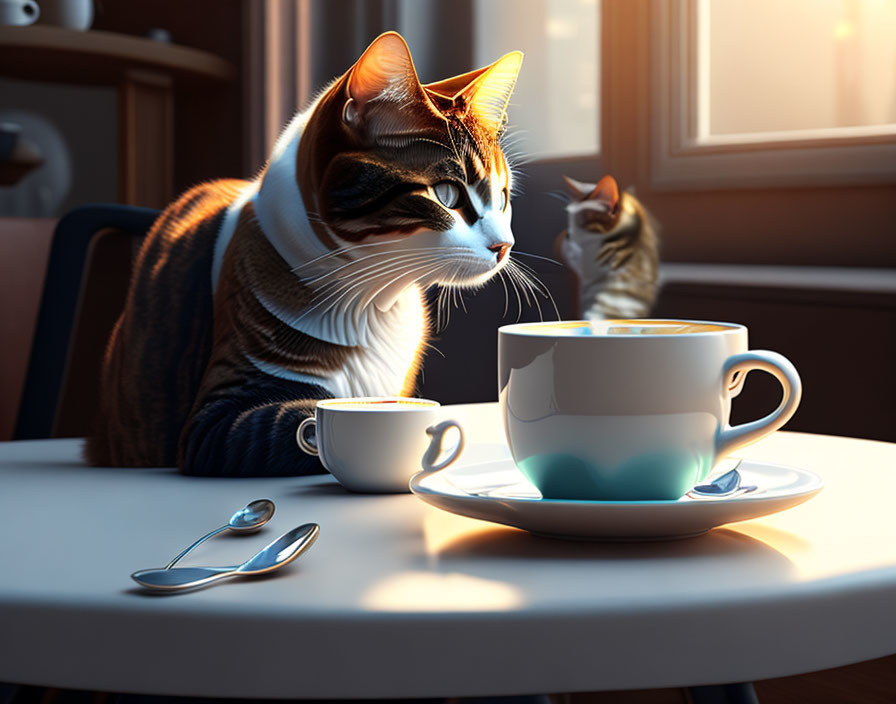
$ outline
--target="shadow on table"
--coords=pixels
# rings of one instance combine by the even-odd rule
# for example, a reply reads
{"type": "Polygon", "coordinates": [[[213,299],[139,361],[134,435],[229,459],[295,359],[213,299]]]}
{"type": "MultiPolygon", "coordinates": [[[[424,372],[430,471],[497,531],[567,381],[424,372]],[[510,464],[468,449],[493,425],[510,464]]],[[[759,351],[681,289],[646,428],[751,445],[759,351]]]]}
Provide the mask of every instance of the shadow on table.
{"type": "Polygon", "coordinates": [[[357,497],[362,495],[352,492],[345,488],[340,484],[329,474],[316,475],[312,478],[302,478],[301,484],[290,490],[283,493],[291,496],[300,497],[335,496],[336,497],[357,497]]]}
{"type": "Polygon", "coordinates": [[[433,551],[440,561],[482,559],[571,560],[569,559],[621,561],[692,558],[732,557],[732,555],[777,558],[790,565],[790,561],[779,551],[761,540],[727,528],[717,528],[699,536],[674,540],[609,542],[565,540],[537,536],[522,530],[505,527],[495,527],[464,533],[440,544],[433,551]]]}

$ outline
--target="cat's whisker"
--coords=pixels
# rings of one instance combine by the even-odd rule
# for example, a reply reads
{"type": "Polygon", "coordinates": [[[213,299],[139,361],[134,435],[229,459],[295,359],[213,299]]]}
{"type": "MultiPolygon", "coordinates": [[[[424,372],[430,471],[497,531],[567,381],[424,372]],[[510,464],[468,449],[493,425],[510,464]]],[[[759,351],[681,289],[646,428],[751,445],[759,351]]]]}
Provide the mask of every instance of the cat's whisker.
{"type": "Polygon", "coordinates": [[[393,244],[401,242],[403,238],[397,238],[392,240],[374,242],[362,244],[352,244],[337,248],[319,256],[291,269],[292,272],[296,272],[304,268],[327,258],[344,254],[348,252],[363,248],[393,244]]]}
{"type": "Polygon", "coordinates": [[[522,300],[519,288],[519,284],[511,269],[507,268],[508,279],[511,281],[518,304],[518,310],[516,322],[519,322],[522,316],[523,309],[522,300]]]}
{"type": "MultiPolygon", "coordinates": [[[[369,271],[378,269],[390,264],[400,262],[405,263],[409,261],[425,260],[436,259],[438,255],[432,253],[435,252],[442,253],[447,248],[441,247],[434,247],[430,248],[421,248],[401,250],[394,252],[385,253],[391,257],[385,261],[381,261],[365,265],[356,271],[349,272],[354,280],[360,275],[365,274],[369,271]]],[[[328,282],[324,285],[330,285],[337,284],[342,281],[344,277],[335,282],[328,282]]],[[[363,260],[356,260],[359,262],[363,260]]]]}
{"type": "MultiPolygon", "coordinates": [[[[397,243],[403,241],[401,238],[393,240],[356,245],[340,248],[320,256],[290,270],[295,273],[306,267],[316,263],[320,263],[327,258],[339,255],[344,255],[362,248],[377,246],[384,246],[397,243]]],[[[456,248],[435,247],[423,248],[406,247],[398,250],[390,250],[380,253],[374,253],[358,259],[349,261],[343,266],[352,264],[363,260],[370,256],[376,256],[380,254],[390,254],[399,252],[443,250],[456,248]]],[[[322,275],[324,276],[333,274],[337,270],[329,270],[322,275]]],[[[460,246],[455,249],[465,249],[460,246]]]]}
{"type": "Polygon", "coordinates": [[[536,274],[535,270],[529,265],[524,262],[516,260],[512,260],[515,268],[519,271],[524,272],[530,274],[536,274]]]}
{"type": "Polygon", "coordinates": [[[540,305],[538,293],[530,280],[521,272],[520,272],[523,284],[530,294],[532,302],[537,310],[539,316],[539,320],[543,321],[544,319],[543,313],[540,305]]]}
{"type": "Polygon", "coordinates": [[[572,200],[572,197],[567,193],[563,191],[549,191],[542,193],[545,195],[552,198],[559,200],[565,204],[569,204],[572,200]]]}
{"type": "Polygon", "coordinates": [[[339,256],[354,249],[373,245],[373,243],[368,245],[354,245],[339,247],[324,253],[314,258],[295,267],[291,268],[291,272],[295,273],[304,268],[332,257],[339,256]]]}
{"type": "Polygon", "coordinates": [[[506,315],[508,310],[509,302],[509,294],[506,282],[504,276],[505,274],[503,266],[502,268],[498,270],[498,278],[502,285],[504,291],[505,297],[505,302],[504,309],[502,315],[502,320],[506,315]]]}
{"type": "Polygon", "coordinates": [[[518,254],[535,258],[552,263],[559,266],[563,266],[563,264],[554,259],[540,255],[535,254],[523,251],[517,249],[513,249],[511,254],[518,254]]]}
{"type": "MultiPolygon", "coordinates": [[[[386,275],[390,270],[394,270],[395,260],[390,260],[372,268],[363,275],[343,278],[329,282],[319,288],[311,302],[317,305],[327,302],[337,296],[345,294],[355,289],[366,285],[386,275]]],[[[410,265],[410,262],[401,262],[402,266],[410,265]]],[[[311,307],[309,311],[315,308],[311,307]]]]}
{"type": "Polygon", "coordinates": [[[457,284],[461,268],[465,262],[462,258],[458,258],[453,262],[453,266],[450,271],[447,277],[448,281],[447,285],[449,293],[450,301],[448,308],[448,322],[450,322],[451,307],[458,308],[457,297],[460,293],[457,284]]]}
{"type": "Polygon", "coordinates": [[[424,267],[436,268],[441,264],[432,255],[423,255],[403,258],[383,263],[362,276],[353,276],[346,282],[350,288],[354,288],[356,284],[365,284],[383,278],[386,282],[384,287],[392,284],[395,280],[424,267]]]}
{"type": "MultiPolygon", "coordinates": [[[[374,270],[360,277],[354,277],[350,280],[335,282],[331,290],[328,291],[326,295],[304,311],[296,320],[302,319],[328,301],[333,300],[335,305],[339,301],[333,299],[338,296],[347,295],[354,290],[359,290],[389,270],[388,267],[395,262],[388,261],[383,263],[379,263],[374,270]]],[[[412,264],[405,263],[399,267],[399,271],[403,271],[410,267],[416,266],[416,262],[412,264]]],[[[328,310],[333,307],[331,305],[323,310],[328,310]]],[[[392,272],[397,271],[392,268],[392,272]]]]}
{"type": "Polygon", "coordinates": [[[446,355],[434,345],[425,339],[422,343],[423,347],[431,350],[439,354],[443,359],[447,359],[446,355]]]}
{"type": "Polygon", "coordinates": [[[417,266],[411,267],[409,271],[401,271],[398,276],[389,279],[382,283],[378,288],[374,289],[369,297],[372,300],[383,291],[397,283],[403,279],[408,279],[405,288],[413,283],[419,283],[420,278],[431,276],[445,266],[443,261],[435,261],[428,265],[424,261],[417,266]]]}
{"type": "MultiPolygon", "coordinates": [[[[305,284],[312,285],[328,277],[335,276],[348,267],[359,264],[372,258],[379,256],[387,256],[395,260],[407,257],[426,256],[431,256],[420,250],[408,249],[388,252],[381,252],[368,255],[357,260],[354,260],[312,279],[305,280],[305,284]]],[[[355,275],[362,273],[368,269],[374,267],[379,266],[382,262],[378,262],[371,265],[366,265],[351,273],[355,275]]]]}
{"type": "MultiPolygon", "coordinates": [[[[561,315],[554,299],[549,289],[539,277],[534,270],[526,266],[525,269],[520,269],[519,273],[532,288],[533,292],[533,297],[538,293],[550,301],[555,312],[558,321],[561,319],[561,315]]],[[[524,266],[521,262],[512,262],[519,267],[524,266]]],[[[540,305],[539,312],[541,313],[540,305]]]]}
{"type": "MultiPolygon", "coordinates": [[[[303,282],[310,285],[325,278],[336,275],[344,269],[374,257],[394,254],[394,252],[387,251],[385,252],[376,252],[372,254],[366,255],[357,259],[351,259],[348,261],[333,269],[330,269],[319,275],[313,278],[302,278],[303,282]]],[[[297,273],[295,269],[293,273],[297,273]]]]}
{"type": "Polygon", "coordinates": [[[509,272],[519,283],[527,306],[531,306],[531,303],[529,294],[529,290],[525,285],[525,280],[515,262],[508,262],[507,268],[509,272]]]}
{"type": "MultiPolygon", "coordinates": [[[[499,273],[502,276],[502,283],[505,279],[503,277],[506,276],[506,281],[509,282],[518,303],[518,311],[517,320],[518,322],[522,314],[522,304],[517,285],[513,277],[511,276],[510,269],[505,265],[499,273]]],[[[509,296],[506,296],[505,303],[505,309],[504,314],[506,317],[509,307],[509,296]]],[[[505,283],[505,292],[507,292],[507,288],[505,283]]]]}
{"type": "Polygon", "coordinates": [[[461,309],[466,313],[468,313],[463,296],[463,290],[459,288],[455,290],[457,290],[457,294],[461,309]]]}
{"type": "Polygon", "coordinates": [[[521,289],[527,306],[531,306],[533,302],[538,306],[537,301],[534,295],[531,291],[531,287],[524,274],[515,266],[508,266],[509,273],[516,279],[521,289]]]}
{"type": "Polygon", "coordinates": [[[440,287],[436,299],[436,319],[438,332],[444,329],[444,322],[443,324],[444,313],[445,297],[447,289],[440,287]]]}
{"type": "MultiPolygon", "coordinates": [[[[404,279],[408,279],[407,285],[418,283],[420,279],[431,276],[444,267],[444,262],[436,260],[431,256],[421,261],[404,262],[400,267],[386,271],[394,276],[386,278],[374,288],[366,289],[363,285],[355,287],[351,295],[352,299],[357,299],[366,294],[368,304],[383,291],[404,279]]],[[[371,279],[367,278],[361,283],[366,284],[371,279]]]]}

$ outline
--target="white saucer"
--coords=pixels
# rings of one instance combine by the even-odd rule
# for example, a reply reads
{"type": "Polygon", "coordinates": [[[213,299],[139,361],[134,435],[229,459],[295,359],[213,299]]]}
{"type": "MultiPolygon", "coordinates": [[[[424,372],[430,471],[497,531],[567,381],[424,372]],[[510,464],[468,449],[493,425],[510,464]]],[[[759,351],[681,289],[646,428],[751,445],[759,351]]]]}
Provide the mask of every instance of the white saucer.
{"type": "Polygon", "coordinates": [[[729,460],[720,464],[713,474],[718,476],[736,466],[742,477],[742,485],[757,487],[751,491],[726,497],[698,497],[690,494],[675,501],[588,501],[543,499],[537,489],[526,480],[510,458],[476,464],[453,466],[431,474],[419,473],[410,480],[410,490],[425,502],[452,513],[520,528],[537,534],[570,539],[603,540],[654,540],[683,538],[701,534],[717,526],[779,512],[804,502],[819,492],[823,486],[821,478],[807,470],[747,460],[729,460]]]}

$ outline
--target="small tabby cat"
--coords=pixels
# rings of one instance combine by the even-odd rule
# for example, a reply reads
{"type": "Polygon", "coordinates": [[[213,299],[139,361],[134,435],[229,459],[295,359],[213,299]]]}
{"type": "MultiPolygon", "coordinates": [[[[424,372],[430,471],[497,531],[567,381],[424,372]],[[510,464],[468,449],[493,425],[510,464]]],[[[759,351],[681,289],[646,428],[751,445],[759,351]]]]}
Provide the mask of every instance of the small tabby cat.
{"type": "Polygon", "coordinates": [[[513,51],[490,66],[428,85],[419,83],[408,47],[400,35],[390,31],[377,38],[354,65],[284,129],[263,172],[253,181],[225,180],[197,185],[168,207],[156,221],[138,257],[124,310],[113,331],[103,363],[100,416],[96,434],[87,441],[86,456],[92,464],[124,466],[178,466],[184,473],[198,475],[290,475],[322,471],[318,460],[297,450],[295,428],[321,398],[375,395],[412,395],[430,325],[421,293],[431,285],[474,287],[482,284],[506,265],[514,239],[510,230],[512,174],[499,142],[523,54],[513,51]]]}
{"type": "Polygon", "coordinates": [[[559,235],[555,243],[555,254],[571,268],[578,280],[579,306],[578,315],[588,320],[646,317],[656,299],[658,272],[658,226],[641,203],[630,192],[620,192],[613,176],[607,175],[596,184],[589,184],[564,176],[572,197],[566,208],[568,216],[568,229],[559,235]]]}

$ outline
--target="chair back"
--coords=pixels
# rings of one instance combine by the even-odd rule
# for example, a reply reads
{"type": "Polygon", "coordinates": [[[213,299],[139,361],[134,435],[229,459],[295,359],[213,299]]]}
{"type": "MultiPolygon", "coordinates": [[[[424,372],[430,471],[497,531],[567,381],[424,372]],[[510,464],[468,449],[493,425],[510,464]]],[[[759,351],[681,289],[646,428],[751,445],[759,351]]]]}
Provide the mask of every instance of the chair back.
{"type": "Polygon", "coordinates": [[[99,375],[103,353],[111,330],[124,305],[134,256],[159,212],[153,209],[113,204],[96,204],[81,207],[65,215],[57,225],[52,239],[41,302],[13,439],[84,436],[98,408],[99,375]]]}

